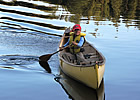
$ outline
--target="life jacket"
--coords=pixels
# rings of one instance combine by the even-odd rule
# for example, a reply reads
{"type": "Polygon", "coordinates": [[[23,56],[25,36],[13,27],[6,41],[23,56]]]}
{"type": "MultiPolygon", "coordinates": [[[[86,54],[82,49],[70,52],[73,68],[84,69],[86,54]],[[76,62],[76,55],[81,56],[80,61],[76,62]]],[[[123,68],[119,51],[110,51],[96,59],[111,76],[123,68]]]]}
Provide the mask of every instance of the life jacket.
{"type": "MultiPolygon", "coordinates": [[[[72,41],[76,41],[74,42],[79,43],[81,37],[82,37],[86,38],[83,36],[87,36],[86,35],[85,33],[80,33],[80,35],[79,35],[74,38],[74,32],[70,32],[70,39],[69,44],[72,44],[72,41]]],[[[81,52],[80,51],[80,47],[76,46],[77,45],[72,45],[70,48],[70,52],[74,54],[81,52]]]]}

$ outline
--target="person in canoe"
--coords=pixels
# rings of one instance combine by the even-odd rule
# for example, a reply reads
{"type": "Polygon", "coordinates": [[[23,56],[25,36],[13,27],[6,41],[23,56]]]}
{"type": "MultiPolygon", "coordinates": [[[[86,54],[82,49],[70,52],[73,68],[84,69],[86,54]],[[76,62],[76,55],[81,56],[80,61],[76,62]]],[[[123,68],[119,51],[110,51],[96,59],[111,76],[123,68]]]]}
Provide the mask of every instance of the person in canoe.
{"type": "Polygon", "coordinates": [[[81,47],[83,46],[85,42],[85,38],[86,34],[85,33],[81,33],[81,26],[78,24],[77,24],[73,26],[73,28],[69,34],[70,36],[66,44],[63,45],[63,47],[65,47],[69,45],[71,45],[70,48],[70,53],[73,54],[76,60],[77,64],[80,64],[80,62],[86,62],[85,58],[84,57],[82,52],[84,51],[84,48],[81,47]]]}

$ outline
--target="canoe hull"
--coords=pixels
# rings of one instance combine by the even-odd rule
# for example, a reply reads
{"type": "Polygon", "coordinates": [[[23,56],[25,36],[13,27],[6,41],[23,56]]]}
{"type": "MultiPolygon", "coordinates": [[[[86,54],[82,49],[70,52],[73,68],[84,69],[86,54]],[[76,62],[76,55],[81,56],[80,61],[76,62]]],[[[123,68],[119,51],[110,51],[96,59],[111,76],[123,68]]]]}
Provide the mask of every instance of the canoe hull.
{"type": "Polygon", "coordinates": [[[98,66],[98,65],[87,67],[78,67],[73,65],[73,66],[70,64],[62,60],[64,59],[60,58],[59,63],[60,61],[60,66],[63,72],[69,76],[75,79],[76,80],[80,81],[81,82],[89,87],[96,89],[99,88],[100,85],[104,74],[105,66],[105,65],[98,66]]]}

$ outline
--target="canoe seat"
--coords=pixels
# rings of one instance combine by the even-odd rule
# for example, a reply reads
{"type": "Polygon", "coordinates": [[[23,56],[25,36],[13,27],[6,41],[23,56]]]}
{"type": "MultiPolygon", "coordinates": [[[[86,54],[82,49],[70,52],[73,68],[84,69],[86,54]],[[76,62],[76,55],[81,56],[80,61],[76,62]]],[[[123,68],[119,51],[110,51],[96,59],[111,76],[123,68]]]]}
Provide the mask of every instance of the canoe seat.
{"type": "Polygon", "coordinates": [[[84,55],[85,59],[93,58],[97,58],[99,56],[95,54],[97,53],[89,53],[84,55]]]}

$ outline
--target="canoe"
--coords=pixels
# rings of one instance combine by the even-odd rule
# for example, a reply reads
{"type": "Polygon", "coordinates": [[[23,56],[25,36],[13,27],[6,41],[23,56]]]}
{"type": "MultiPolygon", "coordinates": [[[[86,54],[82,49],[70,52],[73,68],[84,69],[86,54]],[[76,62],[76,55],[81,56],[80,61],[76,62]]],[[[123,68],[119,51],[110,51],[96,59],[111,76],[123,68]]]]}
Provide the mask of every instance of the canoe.
{"type": "MultiPolygon", "coordinates": [[[[105,59],[103,55],[92,45],[88,42],[86,41],[83,46],[84,50],[84,52],[82,52],[87,62],[86,63],[84,62],[80,62],[80,64],[75,63],[76,61],[76,60],[70,52],[69,54],[69,49],[66,49],[58,53],[59,60],[60,66],[60,67],[65,74],[82,83],[94,89],[98,89],[99,88],[104,75],[105,67],[105,59]]],[[[69,33],[64,33],[60,41],[59,46],[60,47],[61,47],[67,42],[69,37],[69,33]]]]}
{"type": "Polygon", "coordinates": [[[62,87],[68,95],[68,97],[72,100],[105,100],[105,94],[104,85],[104,81],[103,79],[100,86],[101,87],[95,90],[86,86],[85,85],[80,83],[81,82],[76,81],[64,74],[61,70],[60,68],[60,73],[58,77],[55,78],[55,79],[62,87]]]}

